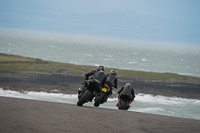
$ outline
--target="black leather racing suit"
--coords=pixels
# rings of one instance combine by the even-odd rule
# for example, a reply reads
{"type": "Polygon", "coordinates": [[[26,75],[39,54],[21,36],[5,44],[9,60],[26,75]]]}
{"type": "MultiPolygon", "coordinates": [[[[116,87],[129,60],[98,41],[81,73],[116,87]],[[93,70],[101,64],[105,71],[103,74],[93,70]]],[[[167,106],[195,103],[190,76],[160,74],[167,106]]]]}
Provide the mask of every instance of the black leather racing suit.
{"type": "Polygon", "coordinates": [[[94,83],[96,87],[95,89],[99,92],[101,92],[101,87],[105,85],[106,79],[107,79],[105,73],[104,75],[104,71],[100,70],[101,71],[96,70],[92,70],[92,71],[85,74],[85,80],[88,80],[89,78],[89,76],[93,76],[92,81],[94,83]]]}
{"type": "MultiPolygon", "coordinates": [[[[133,102],[133,101],[135,97],[135,95],[133,87],[131,87],[130,86],[131,92],[131,96],[133,97],[129,97],[129,99],[128,100],[132,102],[133,102]]],[[[121,88],[118,92],[119,96],[118,95],[118,99],[120,99],[120,94],[124,89],[125,87],[129,87],[129,86],[126,85],[122,87],[121,88]]]]}
{"type": "Polygon", "coordinates": [[[117,90],[117,86],[118,80],[114,74],[111,73],[106,75],[107,77],[106,83],[104,84],[108,85],[109,89],[110,87],[110,93],[109,91],[108,98],[111,94],[112,96],[112,87],[116,88],[117,90]]]}

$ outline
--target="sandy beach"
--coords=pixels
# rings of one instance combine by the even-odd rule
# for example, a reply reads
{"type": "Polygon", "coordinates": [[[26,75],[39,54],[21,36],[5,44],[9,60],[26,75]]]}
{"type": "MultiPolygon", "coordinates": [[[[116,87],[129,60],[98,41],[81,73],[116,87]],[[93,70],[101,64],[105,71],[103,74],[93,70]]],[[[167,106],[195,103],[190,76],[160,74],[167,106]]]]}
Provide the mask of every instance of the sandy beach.
{"type": "Polygon", "coordinates": [[[134,112],[92,107],[82,106],[84,107],[79,107],[75,105],[70,104],[50,102],[33,100],[21,99],[16,98],[0,97],[0,132],[3,133],[42,133],[63,133],[70,132],[86,133],[84,132],[92,133],[96,132],[100,133],[111,132],[119,133],[123,132],[132,133],[154,133],[158,132],[167,133],[198,133],[200,130],[200,121],[198,120],[188,119],[175,117],[165,116],[143,113],[134,112]]]}

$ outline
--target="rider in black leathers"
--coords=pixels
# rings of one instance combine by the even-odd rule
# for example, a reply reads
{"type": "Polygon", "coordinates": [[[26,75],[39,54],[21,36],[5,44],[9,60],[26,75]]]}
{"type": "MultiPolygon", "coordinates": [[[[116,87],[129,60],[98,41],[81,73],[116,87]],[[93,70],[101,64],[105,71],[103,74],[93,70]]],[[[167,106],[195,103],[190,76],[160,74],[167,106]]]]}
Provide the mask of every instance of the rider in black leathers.
{"type": "Polygon", "coordinates": [[[106,75],[107,77],[106,83],[104,84],[108,85],[108,86],[110,89],[108,96],[108,97],[112,95],[112,92],[113,86],[116,90],[117,88],[117,86],[118,80],[116,76],[117,75],[117,71],[113,69],[113,70],[110,71],[110,73],[106,75]]]}
{"type": "Polygon", "coordinates": [[[125,90],[130,90],[130,97],[128,98],[129,102],[129,107],[130,105],[134,100],[135,96],[134,90],[131,84],[130,83],[126,83],[126,85],[122,87],[121,88],[118,92],[119,96],[118,97],[118,102],[116,106],[120,105],[119,104],[120,99],[121,101],[120,97],[121,93],[125,90]]]}
{"type": "Polygon", "coordinates": [[[104,71],[104,66],[101,66],[101,65],[97,67],[97,70],[92,70],[92,71],[85,74],[85,80],[82,84],[82,86],[79,90],[78,92],[80,95],[80,93],[85,86],[86,88],[87,83],[89,79],[89,76],[93,76],[91,80],[92,83],[95,84],[96,88],[93,89],[96,89],[99,94],[101,91],[101,87],[105,85],[106,79],[107,79],[105,74],[104,71]]]}

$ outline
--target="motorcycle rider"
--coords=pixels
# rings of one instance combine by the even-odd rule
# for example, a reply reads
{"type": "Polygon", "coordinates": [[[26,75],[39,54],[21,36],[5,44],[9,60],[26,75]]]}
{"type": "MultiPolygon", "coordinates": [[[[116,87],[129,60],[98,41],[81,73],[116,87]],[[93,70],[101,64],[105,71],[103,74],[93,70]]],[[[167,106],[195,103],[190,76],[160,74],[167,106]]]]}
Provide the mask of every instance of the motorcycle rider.
{"type": "Polygon", "coordinates": [[[117,76],[117,72],[114,68],[113,70],[111,70],[109,74],[105,75],[107,76],[107,79],[105,84],[109,86],[108,87],[110,88],[109,94],[108,92],[108,97],[112,95],[112,92],[113,86],[116,90],[117,88],[117,86],[118,80],[116,76],[117,76]]]}
{"type": "Polygon", "coordinates": [[[128,97],[129,103],[129,107],[130,105],[133,101],[135,97],[135,95],[134,90],[131,84],[130,83],[126,83],[125,86],[121,87],[121,88],[118,92],[119,96],[118,97],[118,102],[116,106],[119,106],[119,103],[121,99],[121,97],[120,99],[121,95],[125,93],[127,95],[129,95],[129,99],[128,97]]]}
{"type": "Polygon", "coordinates": [[[106,79],[106,74],[104,72],[105,69],[103,65],[102,67],[101,65],[97,67],[97,70],[92,70],[92,71],[85,74],[85,80],[82,84],[82,86],[79,90],[78,92],[80,95],[80,93],[84,88],[85,87],[87,86],[87,82],[89,81],[87,81],[89,78],[89,76],[93,76],[91,80],[92,83],[95,84],[96,88],[95,88],[99,94],[101,91],[101,87],[104,86],[107,78],[106,79]]]}

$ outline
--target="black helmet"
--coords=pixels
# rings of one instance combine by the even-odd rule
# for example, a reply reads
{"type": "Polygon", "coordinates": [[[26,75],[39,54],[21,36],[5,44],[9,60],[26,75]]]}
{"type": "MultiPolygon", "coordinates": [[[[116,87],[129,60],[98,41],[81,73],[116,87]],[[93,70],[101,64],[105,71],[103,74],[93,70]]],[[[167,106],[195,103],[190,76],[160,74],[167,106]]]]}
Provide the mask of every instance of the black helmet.
{"type": "Polygon", "coordinates": [[[101,66],[101,65],[97,67],[97,70],[100,71],[100,70],[104,71],[104,66],[101,66]]]}
{"type": "Polygon", "coordinates": [[[117,75],[117,71],[113,69],[113,70],[110,71],[110,73],[114,74],[116,76],[117,75]]]}

